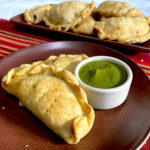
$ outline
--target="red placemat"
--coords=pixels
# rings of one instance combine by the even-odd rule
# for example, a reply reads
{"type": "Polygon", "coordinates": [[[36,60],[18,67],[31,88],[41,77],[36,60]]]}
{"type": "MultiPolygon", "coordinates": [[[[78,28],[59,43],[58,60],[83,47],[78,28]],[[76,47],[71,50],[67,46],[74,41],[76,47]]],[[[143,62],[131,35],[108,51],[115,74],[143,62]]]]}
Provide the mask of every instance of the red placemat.
{"type": "MultiPolygon", "coordinates": [[[[19,50],[23,48],[38,44],[46,42],[55,41],[55,40],[43,36],[39,36],[35,31],[33,35],[33,33],[24,32],[17,29],[13,24],[6,20],[0,19],[0,59],[9,54],[19,50]]],[[[127,55],[127,56],[140,66],[150,79],[150,53],[136,53],[138,54],[127,55]]],[[[150,138],[148,138],[145,142],[140,150],[150,150],[150,138]]]]}

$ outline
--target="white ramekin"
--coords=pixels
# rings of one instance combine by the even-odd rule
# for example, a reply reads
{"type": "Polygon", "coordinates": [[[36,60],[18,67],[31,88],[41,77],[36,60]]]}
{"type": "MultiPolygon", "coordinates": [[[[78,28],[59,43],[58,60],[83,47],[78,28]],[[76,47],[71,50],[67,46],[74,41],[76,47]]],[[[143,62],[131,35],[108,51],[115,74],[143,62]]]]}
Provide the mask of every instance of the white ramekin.
{"type": "Polygon", "coordinates": [[[90,104],[96,109],[109,109],[114,108],[122,104],[126,99],[129,91],[133,76],[132,72],[130,68],[126,63],[119,59],[113,57],[107,56],[93,56],[95,57],[90,57],[82,61],[76,66],[75,71],[75,75],[77,78],[81,87],[84,89],[87,95],[88,100],[89,104],[90,104]],[[92,61],[96,61],[94,60],[103,60],[118,64],[119,65],[120,65],[126,69],[128,75],[126,80],[122,85],[112,88],[104,89],[100,88],[96,88],[88,85],[82,81],[79,77],[78,73],[80,68],[85,64],[92,61]]]}

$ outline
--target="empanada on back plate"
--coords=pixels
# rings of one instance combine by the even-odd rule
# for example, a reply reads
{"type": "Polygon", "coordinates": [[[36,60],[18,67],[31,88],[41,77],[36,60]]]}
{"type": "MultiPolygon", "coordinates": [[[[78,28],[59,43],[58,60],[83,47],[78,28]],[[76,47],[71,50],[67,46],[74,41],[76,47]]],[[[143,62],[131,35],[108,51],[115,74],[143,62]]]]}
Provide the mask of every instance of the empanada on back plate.
{"type": "Polygon", "coordinates": [[[150,29],[149,22],[147,19],[147,17],[112,17],[110,18],[105,18],[100,21],[96,22],[95,27],[96,30],[99,38],[102,39],[116,40],[121,42],[132,43],[142,43],[150,39],[150,29]]]}
{"type": "Polygon", "coordinates": [[[50,10],[53,5],[49,4],[48,4],[41,6],[37,6],[33,8],[29,9],[27,9],[24,13],[24,20],[29,24],[38,24],[42,22],[43,20],[43,16],[46,10],[50,10]]]}
{"type": "Polygon", "coordinates": [[[121,1],[103,1],[105,2],[101,3],[95,11],[96,14],[98,15],[98,14],[102,16],[109,17],[132,17],[143,16],[143,13],[139,10],[137,8],[133,8],[129,3],[121,1]]]}
{"type": "Polygon", "coordinates": [[[2,85],[5,90],[9,93],[15,95],[19,100],[21,105],[26,107],[46,125],[69,144],[74,144],[79,142],[81,138],[82,138],[89,132],[93,125],[95,114],[94,116],[94,111],[92,107],[88,104],[86,95],[82,88],[80,87],[78,82],[75,76],[70,72],[66,70],[62,70],[56,73],[56,69],[48,64],[42,63],[42,61],[38,61],[31,64],[24,64],[17,68],[11,69],[8,73],[2,80],[2,85]]]}
{"type": "Polygon", "coordinates": [[[72,31],[76,33],[88,35],[93,35],[94,33],[94,26],[96,21],[95,20],[92,16],[89,16],[86,18],[80,23],[72,28],[72,31]]]}
{"type": "Polygon", "coordinates": [[[94,2],[93,0],[91,4],[80,1],[66,1],[61,3],[60,3],[51,8],[50,11],[46,11],[45,15],[43,21],[44,19],[45,24],[51,29],[55,29],[61,31],[67,31],[71,28],[78,24],[85,18],[90,15],[92,10],[94,7],[94,2]]]}

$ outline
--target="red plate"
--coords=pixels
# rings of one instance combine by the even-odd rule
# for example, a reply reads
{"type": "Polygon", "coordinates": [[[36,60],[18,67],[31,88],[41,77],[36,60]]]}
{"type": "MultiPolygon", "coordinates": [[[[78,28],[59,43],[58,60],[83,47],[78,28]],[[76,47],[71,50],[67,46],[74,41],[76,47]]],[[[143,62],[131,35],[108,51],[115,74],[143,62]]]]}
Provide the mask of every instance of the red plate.
{"type": "Polygon", "coordinates": [[[92,129],[89,134],[82,139],[79,144],[74,145],[70,145],[66,144],[63,140],[50,130],[39,120],[30,113],[26,108],[18,107],[17,99],[12,96],[8,94],[0,87],[0,149],[4,149],[19,150],[27,148],[34,150],[46,150],[50,149],[59,150],[103,150],[122,150],[133,149],[139,146],[149,132],[150,128],[150,82],[148,78],[142,70],[133,62],[125,56],[120,53],[109,48],[94,44],[90,43],[82,42],[64,41],[62,42],[52,42],[38,45],[24,49],[9,55],[0,61],[0,80],[12,67],[16,67],[24,63],[30,63],[37,60],[46,59],[50,55],[58,55],[62,53],[71,54],[75,54],[84,53],[89,56],[102,55],[112,56],[120,59],[127,63],[131,68],[133,72],[133,80],[129,94],[126,101],[120,106],[114,109],[106,110],[95,110],[96,118],[92,129]]]}

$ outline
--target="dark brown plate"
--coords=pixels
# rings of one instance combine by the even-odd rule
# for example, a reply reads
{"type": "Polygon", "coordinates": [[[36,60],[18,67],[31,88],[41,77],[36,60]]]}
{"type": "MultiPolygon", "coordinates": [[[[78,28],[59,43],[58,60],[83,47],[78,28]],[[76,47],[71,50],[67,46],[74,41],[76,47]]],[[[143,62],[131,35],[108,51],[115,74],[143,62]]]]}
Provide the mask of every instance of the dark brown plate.
{"type": "Polygon", "coordinates": [[[131,68],[133,72],[133,80],[129,94],[126,101],[120,106],[114,109],[106,110],[95,110],[96,118],[92,129],[89,134],[82,139],[79,144],[73,145],[69,145],[67,144],[50,130],[41,122],[28,111],[27,109],[18,107],[17,99],[12,96],[8,94],[0,87],[0,149],[5,149],[18,150],[27,148],[34,150],[46,150],[50,149],[57,150],[113,150],[124,150],[133,149],[141,144],[141,143],[147,135],[149,131],[150,127],[150,82],[148,78],[142,70],[134,63],[129,59],[120,53],[109,48],[102,46],[86,42],[64,41],[60,42],[52,42],[38,45],[24,49],[7,56],[0,61],[0,80],[12,67],[16,67],[24,63],[31,63],[31,62],[47,58],[50,55],[59,55],[60,53],[75,54],[84,53],[89,56],[102,55],[112,56],[120,59],[127,63],[131,68]]]}
{"type": "Polygon", "coordinates": [[[60,40],[61,36],[63,40],[68,39],[75,40],[86,41],[95,43],[107,46],[112,47],[121,52],[144,52],[142,53],[150,52],[150,40],[142,44],[134,45],[136,44],[129,44],[121,43],[116,41],[104,40],[99,39],[96,37],[88,36],[74,33],[70,32],[66,32],[54,30],[50,29],[47,27],[43,25],[34,25],[28,24],[24,21],[24,17],[23,14],[20,14],[10,19],[11,22],[16,25],[23,27],[27,27],[31,29],[35,29],[39,31],[40,31],[40,35],[41,33],[41,31],[46,31],[43,33],[45,36],[52,37],[52,34],[55,34],[55,36],[59,37],[60,40]]]}

